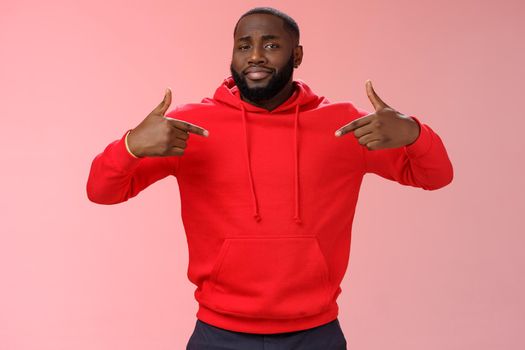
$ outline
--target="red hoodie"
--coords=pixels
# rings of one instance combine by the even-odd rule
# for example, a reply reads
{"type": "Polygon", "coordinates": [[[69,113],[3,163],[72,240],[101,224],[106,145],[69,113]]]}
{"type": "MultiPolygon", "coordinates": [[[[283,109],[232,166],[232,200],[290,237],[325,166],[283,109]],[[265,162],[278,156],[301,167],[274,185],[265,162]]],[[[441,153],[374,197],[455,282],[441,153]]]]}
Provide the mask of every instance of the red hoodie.
{"type": "Polygon", "coordinates": [[[346,272],[349,259],[352,223],[361,183],[364,173],[374,173],[399,183],[431,190],[441,188],[452,181],[453,169],[441,139],[430,127],[412,116],[420,126],[420,135],[412,145],[398,148],[371,151],[359,144],[353,135],[335,136],[335,130],[368,112],[355,108],[351,102],[331,103],[324,97],[317,96],[302,80],[294,80],[295,92],[288,100],[272,111],[257,107],[241,100],[239,91],[232,78],[228,76],[217,89],[213,98],[204,98],[200,103],[182,104],[165,115],[190,122],[209,130],[209,137],[191,135],[183,156],[134,158],[125,150],[124,136],[110,144],[93,161],[87,183],[87,195],[92,202],[103,204],[113,204],[126,201],[154,182],[170,175],[175,176],[179,186],[182,218],[189,250],[188,278],[197,287],[193,295],[199,304],[197,318],[212,325],[233,331],[265,334],[303,330],[330,322],[338,316],[337,298],[341,291],[340,284],[346,272]]]}

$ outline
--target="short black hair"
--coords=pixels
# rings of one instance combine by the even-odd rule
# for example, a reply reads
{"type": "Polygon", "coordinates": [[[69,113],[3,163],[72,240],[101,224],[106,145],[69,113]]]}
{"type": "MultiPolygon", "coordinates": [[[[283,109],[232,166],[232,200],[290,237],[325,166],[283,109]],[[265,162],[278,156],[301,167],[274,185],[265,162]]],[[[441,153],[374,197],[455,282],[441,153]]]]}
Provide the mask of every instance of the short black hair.
{"type": "Polygon", "coordinates": [[[299,28],[295,20],[288,15],[281,11],[271,7],[255,7],[244,13],[238,20],[235,26],[233,34],[235,36],[239,21],[246,16],[253,14],[268,14],[273,15],[282,19],[284,23],[284,27],[291,35],[293,39],[296,39],[297,44],[299,44],[300,34],[299,28]]]}

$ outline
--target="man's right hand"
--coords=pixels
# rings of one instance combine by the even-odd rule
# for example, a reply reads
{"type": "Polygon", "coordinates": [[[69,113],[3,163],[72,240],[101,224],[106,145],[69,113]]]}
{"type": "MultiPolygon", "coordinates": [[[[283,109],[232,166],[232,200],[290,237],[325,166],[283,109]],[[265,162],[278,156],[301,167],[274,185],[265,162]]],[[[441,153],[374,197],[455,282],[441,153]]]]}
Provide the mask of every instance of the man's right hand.
{"type": "Polygon", "coordinates": [[[210,133],[203,128],[185,121],[175,119],[164,116],[171,103],[171,91],[168,87],[163,100],[138,126],[131,130],[127,140],[130,151],[138,157],[171,156],[180,156],[184,154],[184,150],[187,146],[186,141],[189,137],[189,132],[199,135],[207,137],[210,133]]]}

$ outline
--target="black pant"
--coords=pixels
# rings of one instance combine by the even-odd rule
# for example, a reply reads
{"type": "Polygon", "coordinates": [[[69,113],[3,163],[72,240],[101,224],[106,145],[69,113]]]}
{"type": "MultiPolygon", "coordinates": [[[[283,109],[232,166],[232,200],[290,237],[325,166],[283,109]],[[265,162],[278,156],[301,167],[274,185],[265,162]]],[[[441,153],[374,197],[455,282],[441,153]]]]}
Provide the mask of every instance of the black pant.
{"type": "Polygon", "coordinates": [[[346,350],[346,340],[343,333],[337,318],[326,324],[309,329],[291,332],[270,334],[259,334],[229,331],[206,323],[197,319],[195,328],[191,336],[187,345],[186,350],[346,350]]]}

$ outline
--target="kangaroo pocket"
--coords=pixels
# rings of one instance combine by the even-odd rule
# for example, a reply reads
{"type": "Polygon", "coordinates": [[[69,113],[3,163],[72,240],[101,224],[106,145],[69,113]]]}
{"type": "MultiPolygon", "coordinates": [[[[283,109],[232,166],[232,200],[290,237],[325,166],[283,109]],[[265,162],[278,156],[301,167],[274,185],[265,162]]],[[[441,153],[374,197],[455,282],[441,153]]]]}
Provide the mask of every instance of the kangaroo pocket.
{"type": "Polygon", "coordinates": [[[247,317],[283,319],[303,317],[320,313],[327,308],[330,300],[330,283],[328,267],[320,247],[316,236],[283,236],[279,237],[244,237],[228,238],[224,240],[208,281],[203,284],[201,300],[217,311],[247,317]]]}

